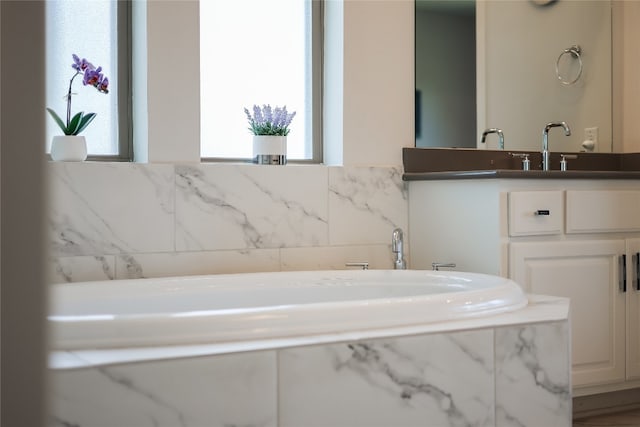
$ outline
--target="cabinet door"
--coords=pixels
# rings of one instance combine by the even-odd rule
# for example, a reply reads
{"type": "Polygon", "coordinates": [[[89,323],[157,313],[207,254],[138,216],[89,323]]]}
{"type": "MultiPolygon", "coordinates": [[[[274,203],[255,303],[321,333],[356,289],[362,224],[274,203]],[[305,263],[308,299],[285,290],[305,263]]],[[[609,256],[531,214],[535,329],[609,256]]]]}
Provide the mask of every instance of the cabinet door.
{"type": "Polygon", "coordinates": [[[628,336],[627,341],[627,379],[640,379],[640,281],[638,268],[640,261],[637,259],[640,254],[640,238],[627,240],[627,252],[626,256],[627,264],[627,329],[628,336]]]}
{"type": "Polygon", "coordinates": [[[625,380],[625,294],[621,288],[621,256],[625,250],[625,240],[591,240],[579,241],[522,242],[510,244],[510,277],[522,286],[528,293],[553,295],[570,298],[571,306],[572,342],[572,378],[574,386],[594,385],[621,381],[625,380]]]}

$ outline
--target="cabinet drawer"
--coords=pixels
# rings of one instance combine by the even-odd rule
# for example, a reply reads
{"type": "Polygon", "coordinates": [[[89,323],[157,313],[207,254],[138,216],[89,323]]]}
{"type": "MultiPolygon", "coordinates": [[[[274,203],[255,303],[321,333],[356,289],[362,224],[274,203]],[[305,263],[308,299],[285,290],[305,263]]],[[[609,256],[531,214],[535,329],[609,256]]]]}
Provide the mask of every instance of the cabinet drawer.
{"type": "Polygon", "coordinates": [[[509,236],[543,235],[561,234],[563,230],[564,212],[563,207],[563,191],[525,191],[521,192],[509,192],[509,236]]]}
{"type": "Polygon", "coordinates": [[[640,231],[640,191],[636,190],[573,190],[566,193],[567,200],[566,204],[567,214],[567,233],[628,231],[640,231]]]}

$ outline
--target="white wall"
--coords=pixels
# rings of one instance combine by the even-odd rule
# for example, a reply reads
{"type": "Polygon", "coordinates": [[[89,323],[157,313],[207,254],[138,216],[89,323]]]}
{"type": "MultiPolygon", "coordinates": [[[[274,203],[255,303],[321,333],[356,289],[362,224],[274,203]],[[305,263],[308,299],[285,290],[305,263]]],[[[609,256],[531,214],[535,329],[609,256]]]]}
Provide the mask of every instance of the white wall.
{"type": "Polygon", "coordinates": [[[376,0],[345,0],[344,5],[344,17],[343,120],[344,128],[343,139],[344,165],[402,165],[402,147],[411,147],[415,145],[414,138],[414,2],[409,0],[380,1],[376,0]]]}
{"type": "Polygon", "coordinates": [[[640,152],[640,110],[640,46],[637,42],[640,38],[640,2],[624,1],[617,1],[614,5],[618,10],[614,9],[615,17],[619,19],[614,22],[614,29],[618,32],[617,45],[614,55],[615,63],[620,70],[615,74],[614,85],[614,93],[619,96],[620,110],[613,110],[618,113],[619,117],[614,117],[622,128],[622,132],[615,148],[616,151],[627,152],[640,152]]]}
{"type": "Polygon", "coordinates": [[[138,39],[134,40],[135,64],[141,67],[134,70],[134,106],[134,111],[137,117],[135,135],[143,139],[134,142],[134,153],[139,156],[136,160],[157,163],[186,162],[197,162],[200,158],[200,109],[199,14],[199,2],[191,0],[150,0],[146,2],[134,2],[134,20],[135,35],[138,39]]]}
{"type": "Polygon", "coordinates": [[[555,151],[580,151],[580,145],[584,139],[584,127],[599,127],[599,144],[596,151],[611,152],[612,131],[611,118],[611,10],[609,1],[560,1],[546,7],[539,7],[528,1],[491,1],[479,1],[478,8],[484,8],[485,24],[478,28],[485,43],[485,69],[478,72],[485,77],[487,99],[478,98],[479,110],[484,110],[486,122],[478,124],[478,128],[491,127],[503,128],[505,135],[505,149],[540,149],[543,125],[552,121],[565,121],[571,126],[573,135],[567,138],[557,129],[550,134],[550,150],[555,151]],[[564,86],[558,81],[555,71],[556,60],[563,50],[575,44],[581,45],[584,70],[579,82],[570,86],[564,86]]]}

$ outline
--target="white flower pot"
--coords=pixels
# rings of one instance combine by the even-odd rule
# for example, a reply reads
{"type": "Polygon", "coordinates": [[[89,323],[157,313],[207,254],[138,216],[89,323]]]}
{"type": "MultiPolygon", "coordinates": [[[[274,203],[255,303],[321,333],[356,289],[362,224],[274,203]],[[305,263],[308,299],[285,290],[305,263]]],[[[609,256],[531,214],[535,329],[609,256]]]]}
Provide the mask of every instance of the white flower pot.
{"type": "Polygon", "coordinates": [[[51,156],[54,161],[84,161],[87,157],[87,149],[85,137],[76,135],[63,135],[59,136],[54,136],[51,145],[51,156]]]}
{"type": "Polygon", "coordinates": [[[281,165],[285,165],[287,162],[286,154],[287,154],[286,136],[264,135],[253,135],[253,161],[258,164],[281,165]]]}

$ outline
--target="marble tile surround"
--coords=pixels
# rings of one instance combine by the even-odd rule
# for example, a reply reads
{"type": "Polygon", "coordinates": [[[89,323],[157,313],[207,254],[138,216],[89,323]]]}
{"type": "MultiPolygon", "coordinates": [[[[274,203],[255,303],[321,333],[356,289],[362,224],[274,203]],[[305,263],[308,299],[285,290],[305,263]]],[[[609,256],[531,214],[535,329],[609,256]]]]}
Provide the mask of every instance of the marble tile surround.
{"type": "MultiPolygon", "coordinates": [[[[317,345],[52,372],[52,426],[257,426],[514,426],[570,426],[571,410],[567,321],[555,322],[317,345]]],[[[316,166],[258,167],[254,165],[143,165],[82,162],[49,164],[50,282],[57,282],[237,272],[344,268],[346,261],[369,261],[373,268],[391,268],[390,235],[394,227],[408,228],[407,192],[398,167],[347,168],[316,166]]]]}
{"type": "Polygon", "coordinates": [[[50,162],[49,167],[49,276],[50,283],[127,278],[155,277],[173,275],[344,268],[344,262],[367,261],[374,268],[392,268],[393,260],[390,250],[391,231],[396,227],[408,228],[408,195],[400,167],[329,167],[318,165],[261,166],[246,164],[143,164],[90,162],[74,163],[50,162]]]}
{"type": "Polygon", "coordinates": [[[84,427],[121,425],[182,427],[221,426],[340,427],[403,426],[419,427],[464,426],[571,426],[571,407],[568,322],[564,320],[445,333],[426,334],[220,355],[189,359],[160,361],[52,372],[52,426],[73,426],[84,427]]]}

